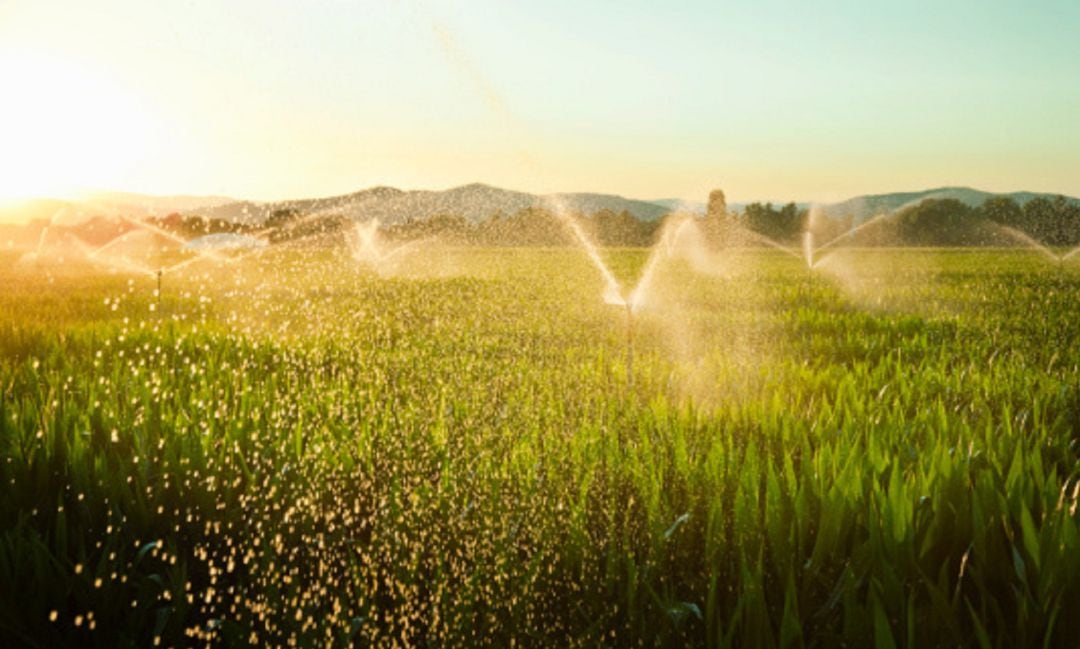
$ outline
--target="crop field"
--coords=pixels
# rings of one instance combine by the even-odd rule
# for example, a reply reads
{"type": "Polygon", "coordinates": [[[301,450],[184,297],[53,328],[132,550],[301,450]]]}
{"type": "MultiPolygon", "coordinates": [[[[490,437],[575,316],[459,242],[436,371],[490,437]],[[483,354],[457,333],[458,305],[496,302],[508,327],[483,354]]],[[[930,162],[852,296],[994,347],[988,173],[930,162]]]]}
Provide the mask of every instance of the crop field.
{"type": "MultiPolygon", "coordinates": [[[[419,252],[379,274],[339,250],[272,250],[238,263],[201,262],[163,277],[160,297],[150,276],[0,254],[0,640],[3,646],[117,646],[266,645],[893,647],[1076,647],[1080,607],[1080,260],[1060,261],[1019,249],[843,249],[812,268],[782,251],[750,247],[715,257],[707,267],[682,259],[663,265],[640,312],[603,302],[604,281],[579,248],[461,248],[419,252]]],[[[600,250],[617,279],[632,284],[647,265],[648,249],[600,250]]]]}

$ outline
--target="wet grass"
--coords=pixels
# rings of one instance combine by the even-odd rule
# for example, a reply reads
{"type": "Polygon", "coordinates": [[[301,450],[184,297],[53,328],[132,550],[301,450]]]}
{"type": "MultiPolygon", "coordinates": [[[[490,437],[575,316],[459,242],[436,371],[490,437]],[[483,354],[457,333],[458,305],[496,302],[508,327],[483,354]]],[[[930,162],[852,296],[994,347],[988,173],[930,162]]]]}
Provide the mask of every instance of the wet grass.
{"type": "MultiPolygon", "coordinates": [[[[811,272],[783,253],[749,252],[714,276],[674,264],[659,285],[655,306],[637,318],[633,375],[627,376],[625,313],[601,303],[602,282],[579,252],[556,250],[447,250],[454,263],[430,272],[421,264],[405,277],[381,278],[330,252],[286,253],[168,278],[159,303],[152,280],[63,267],[0,264],[0,638],[4,645],[293,644],[839,646],[1070,646],[1080,611],[1080,270],[1016,251],[895,251],[856,252],[841,272],[811,272]]],[[[644,263],[644,250],[607,251],[616,274],[631,279],[644,263]]]]}

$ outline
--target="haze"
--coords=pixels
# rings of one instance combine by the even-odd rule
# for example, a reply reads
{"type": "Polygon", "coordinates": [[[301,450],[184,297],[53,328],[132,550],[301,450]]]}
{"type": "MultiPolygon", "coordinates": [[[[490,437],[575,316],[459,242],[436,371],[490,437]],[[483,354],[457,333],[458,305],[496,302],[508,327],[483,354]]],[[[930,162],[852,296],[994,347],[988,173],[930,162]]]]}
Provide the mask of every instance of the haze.
{"type": "Polygon", "coordinates": [[[723,186],[732,200],[770,199],[830,201],[861,193],[967,184],[992,191],[1027,190],[1080,194],[1080,37],[1080,3],[906,2],[887,8],[856,2],[831,2],[825,10],[802,3],[684,3],[672,8],[644,2],[555,2],[529,7],[497,2],[193,2],[161,4],[118,0],[91,3],[14,1],[0,5],[0,199],[65,194],[90,187],[156,193],[220,194],[265,199],[342,193],[377,184],[437,188],[478,181],[530,191],[600,191],[644,198],[679,197],[701,200],[712,187],[723,186]]]}

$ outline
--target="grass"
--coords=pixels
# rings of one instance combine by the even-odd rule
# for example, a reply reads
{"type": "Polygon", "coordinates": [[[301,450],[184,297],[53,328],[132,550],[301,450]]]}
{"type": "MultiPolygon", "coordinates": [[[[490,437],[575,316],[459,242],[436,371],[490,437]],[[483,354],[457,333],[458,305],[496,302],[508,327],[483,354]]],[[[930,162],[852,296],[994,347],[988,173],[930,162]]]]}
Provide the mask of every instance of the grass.
{"type": "MultiPolygon", "coordinates": [[[[600,303],[601,281],[578,251],[558,250],[448,250],[436,271],[422,265],[410,276],[383,279],[332,254],[282,253],[166,279],[159,305],[151,279],[0,260],[0,519],[0,641],[7,645],[294,644],[837,646],[1070,646],[1080,612],[1080,270],[1015,251],[903,250],[844,252],[813,273],[782,253],[746,252],[714,276],[675,263],[636,322],[633,376],[627,374],[625,313],[600,303]]],[[[607,251],[616,274],[632,280],[646,259],[644,250],[607,251]]]]}

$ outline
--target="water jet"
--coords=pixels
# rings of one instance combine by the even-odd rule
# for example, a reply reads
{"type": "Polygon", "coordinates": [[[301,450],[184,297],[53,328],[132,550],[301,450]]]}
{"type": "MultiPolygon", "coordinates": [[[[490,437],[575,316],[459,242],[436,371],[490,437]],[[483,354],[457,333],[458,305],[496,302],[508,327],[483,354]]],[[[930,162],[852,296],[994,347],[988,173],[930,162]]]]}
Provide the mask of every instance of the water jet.
{"type": "Polygon", "coordinates": [[[364,223],[357,223],[348,242],[352,255],[355,260],[372,268],[377,274],[381,275],[392,270],[389,266],[392,261],[431,239],[427,237],[404,242],[392,247],[386,246],[378,239],[379,219],[372,219],[364,223]]]}
{"type": "Polygon", "coordinates": [[[996,223],[992,225],[999,232],[1019,242],[1025,246],[1043,255],[1052,261],[1056,262],[1060,265],[1079,250],[1079,248],[1064,254],[1059,254],[1046,245],[1019,229],[996,223]]]}

